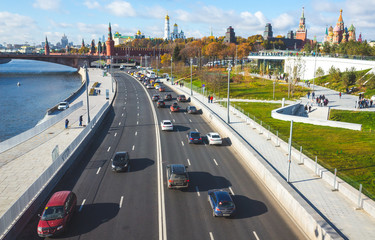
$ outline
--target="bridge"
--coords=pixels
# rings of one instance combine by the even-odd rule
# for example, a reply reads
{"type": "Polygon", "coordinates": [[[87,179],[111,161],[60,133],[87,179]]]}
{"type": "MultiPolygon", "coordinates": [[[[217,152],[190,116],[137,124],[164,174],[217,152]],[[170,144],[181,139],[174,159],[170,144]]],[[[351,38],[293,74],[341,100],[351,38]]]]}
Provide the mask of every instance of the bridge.
{"type": "Polygon", "coordinates": [[[90,54],[80,54],[50,53],[49,55],[39,54],[0,54],[0,63],[8,62],[11,59],[21,59],[42,61],[55,63],[69,66],[75,68],[83,67],[86,62],[90,67],[92,63],[101,59],[106,60],[110,63],[112,59],[112,61],[117,64],[121,64],[130,65],[134,66],[142,61],[146,59],[150,60],[150,58],[154,59],[158,57],[160,61],[160,56],[169,51],[166,49],[144,48],[131,48],[115,47],[114,56],[108,56],[101,53],[100,57],[98,53],[90,54]]]}

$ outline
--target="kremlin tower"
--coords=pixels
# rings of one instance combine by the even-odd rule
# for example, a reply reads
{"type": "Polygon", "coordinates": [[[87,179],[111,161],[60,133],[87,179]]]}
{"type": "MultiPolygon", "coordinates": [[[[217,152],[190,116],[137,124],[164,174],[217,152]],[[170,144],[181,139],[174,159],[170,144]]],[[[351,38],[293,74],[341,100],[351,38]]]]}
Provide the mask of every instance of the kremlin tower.
{"type": "Polygon", "coordinates": [[[304,12],[304,8],[302,8],[302,14],[300,19],[298,31],[297,29],[295,38],[298,39],[302,40],[305,44],[307,37],[307,32],[305,22],[304,12]]]}
{"type": "Polygon", "coordinates": [[[45,55],[50,55],[50,50],[47,37],[46,36],[45,47],[44,45],[45,55]]]}
{"type": "Polygon", "coordinates": [[[113,56],[114,54],[114,40],[112,38],[111,25],[109,22],[108,37],[108,38],[106,42],[106,50],[107,56],[113,56]]]}

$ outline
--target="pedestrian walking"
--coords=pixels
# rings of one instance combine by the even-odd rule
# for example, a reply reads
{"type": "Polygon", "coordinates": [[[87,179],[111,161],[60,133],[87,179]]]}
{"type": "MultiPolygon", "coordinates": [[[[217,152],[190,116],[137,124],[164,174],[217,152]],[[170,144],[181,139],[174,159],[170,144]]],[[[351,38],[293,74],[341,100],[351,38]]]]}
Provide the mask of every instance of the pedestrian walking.
{"type": "Polygon", "coordinates": [[[308,91],[307,96],[309,100],[310,95],[310,91],[308,91]]]}
{"type": "Polygon", "coordinates": [[[65,129],[67,129],[69,124],[69,120],[67,118],[65,121],[65,129]]]}
{"type": "Polygon", "coordinates": [[[101,93],[101,90],[99,88],[98,92],[100,96],[101,93]]]}
{"type": "Polygon", "coordinates": [[[79,126],[82,126],[83,118],[82,114],[81,116],[80,114],[79,121],[79,126]]]}
{"type": "Polygon", "coordinates": [[[210,97],[210,101],[212,104],[213,100],[213,96],[210,97]]]}
{"type": "Polygon", "coordinates": [[[341,96],[342,94],[340,90],[339,95],[340,100],[341,98],[341,96]]]}
{"type": "Polygon", "coordinates": [[[208,95],[208,103],[210,103],[211,97],[212,96],[208,95]]]}
{"type": "Polygon", "coordinates": [[[312,97],[314,100],[315,96],[315,92],[312,92],[312,97]]]}

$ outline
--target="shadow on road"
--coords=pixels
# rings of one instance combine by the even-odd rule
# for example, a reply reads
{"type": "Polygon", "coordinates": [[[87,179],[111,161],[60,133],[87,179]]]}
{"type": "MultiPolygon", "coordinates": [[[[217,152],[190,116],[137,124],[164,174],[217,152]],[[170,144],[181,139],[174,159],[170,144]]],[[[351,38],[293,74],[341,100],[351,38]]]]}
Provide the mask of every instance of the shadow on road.
{"type": "Polygon", "coordinates": [[[137,158],[135,159],[130,159],[130,172],[132,172],[141,171],[154,164],[154,160],[153,160],[146,158],[137,158]]]}
{"type": "Polygon", "coordinates": [[[186,191],[196,192],[196,186],[198,187],[200,192],[205,192],[211,189],[218,189],[227,188],[232,185],[231,184],[229,180],[228,180],[224,177],[218,176],[214,176],[207,172],[187,172],[189,173],[190,185],[188,189],[186,191]]]}
{"type": "Polygon", "coordinates": [[[268,210],[267,206],[262,202],[260,201],[254,200],[242,195],[236,195],[232,196],[232,198],[235,203],[236,207],[236,213],[233,218],[235,219],[239,219],[248,218],[261,215],[267,212],[268,210]]]}

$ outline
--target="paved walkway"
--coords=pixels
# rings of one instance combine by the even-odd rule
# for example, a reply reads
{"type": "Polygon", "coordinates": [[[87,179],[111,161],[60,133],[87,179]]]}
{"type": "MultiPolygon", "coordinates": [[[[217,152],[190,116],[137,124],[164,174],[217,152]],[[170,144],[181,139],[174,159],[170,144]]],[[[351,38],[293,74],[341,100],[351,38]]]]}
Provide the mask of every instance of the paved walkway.
{"type": "MultiPolygon", "coordinates": [[[[332,192],[332,187],[320,178],[316,177],[313,171],[303,165],[298,165],[299,159],[292,159],[291,172],[291,184],[305,197],[310,201],[312,205],[316,208],[331,222],[349,239],[367,240],[371,239],[375,239],[375,219],[362,210],[355,210],[356,205],[339,192],[332,192]]],[[[262,155],[268,162],[285,176],[287,172],[287,153],[280,148],[275,147],[275,144],[267,140],[266,134],[261,135],[249,125],[241,118],[234,114],[230,113],[231,122],[236,123],[231,125],[234,129],[262,155]]],[[[337,92],[321,87],[316,87],[316,95],[323,94],[330,99],[333,106],[346,108],[351,106],[354,110],[354,97],[345,94],[340,101],[337,92]]],[[[194,92],[194,96],[223,119],[227,119],[227,108],[223,107],[217,103],[207,103],[207,98],[198,93],[194,92]]],[[[179,88],[186,92],[186,96],[190,96],[190,89],[186,87],[181,88],[175,85],[176,88],[179,88]]]]}
{"type": "MultiPolygon", "coordinates": [[[[0,162],[5,163],[0,165],[0,218],[13,204],[50,165],[52,162],[52,150],[58,145],[60,155],[79,134],[85,128],[79,126],[79,116],[83,114],[83,125],[87,120],[87,114],[86,93],[84,93],[72,102],[71,106],[80,101],[83,101],[83,106],[70,114],[67,118],[69,119],[69,128],[65,130],[65,118],[45,131],[22,143],[0,154],[0,162]]],[[[91,119],[95,116],[105,103],[109,101],[114,97],[111,91],[111,76],[102,77],[102,70],[96,69],[89,69],[89,89],[96,82],[102,83],[97,89],[101,89],[101,95],[89,96],[90,112],[91,119]],[[110,99],[106,101],[105,93],[105,89],[109,89],[110,93],[110,99]]]]}

